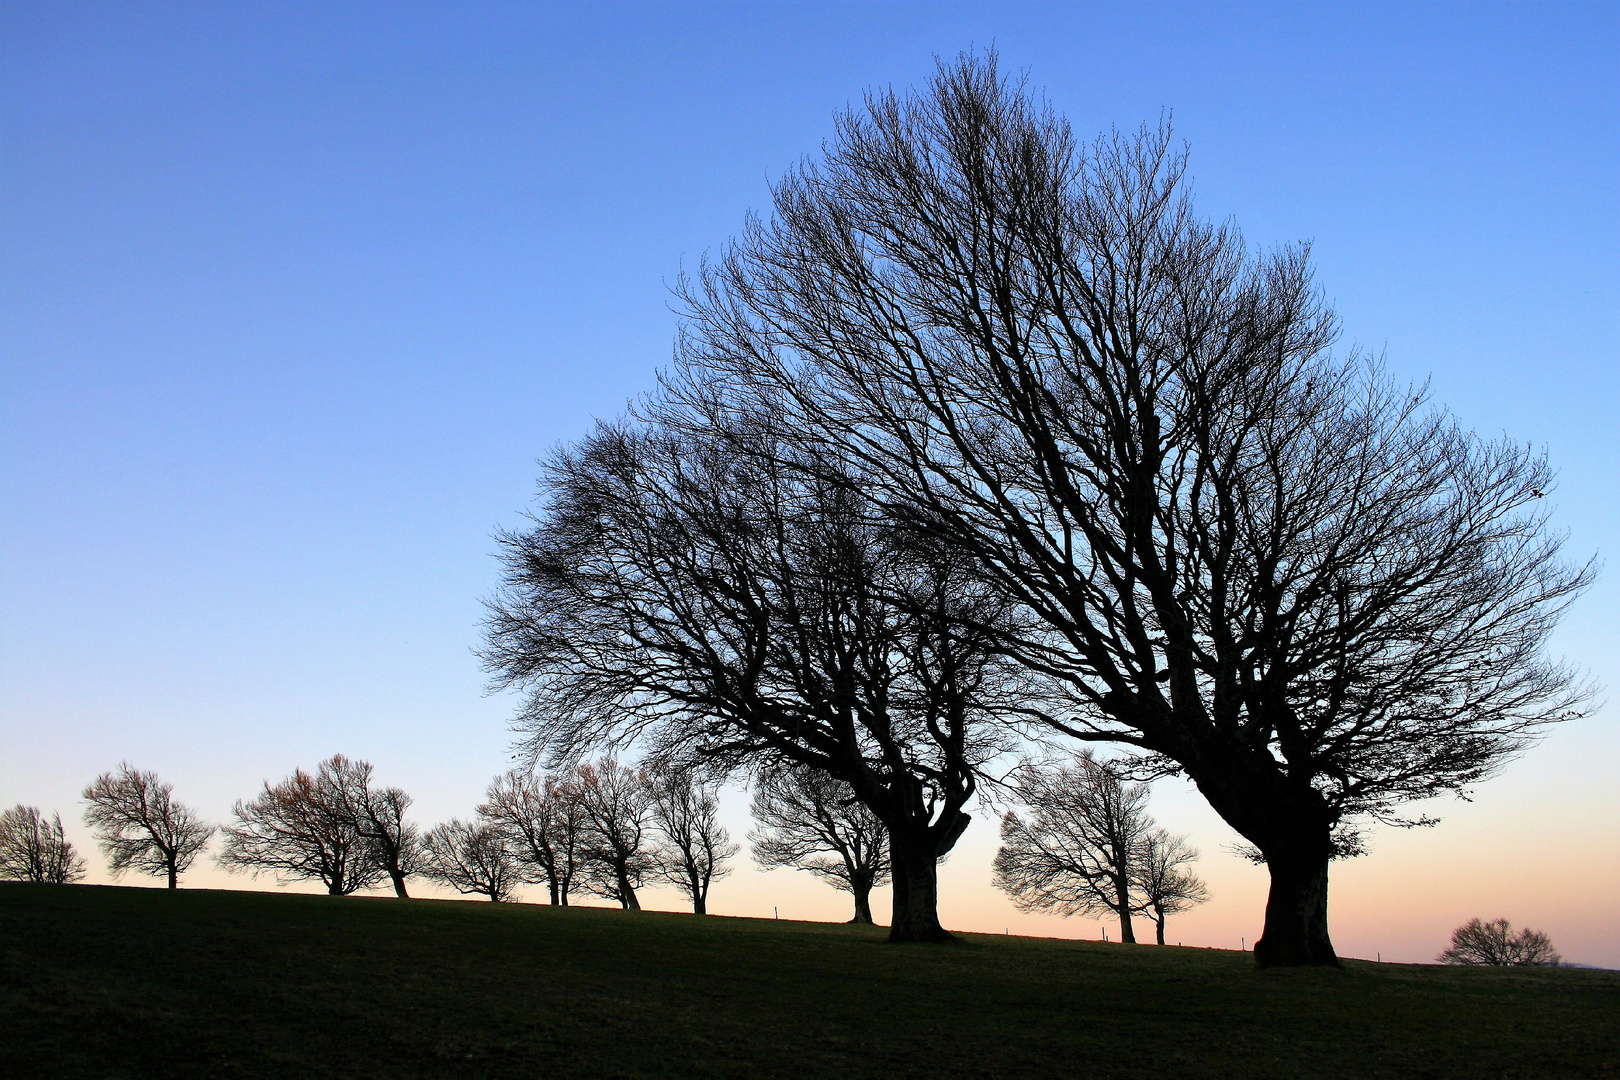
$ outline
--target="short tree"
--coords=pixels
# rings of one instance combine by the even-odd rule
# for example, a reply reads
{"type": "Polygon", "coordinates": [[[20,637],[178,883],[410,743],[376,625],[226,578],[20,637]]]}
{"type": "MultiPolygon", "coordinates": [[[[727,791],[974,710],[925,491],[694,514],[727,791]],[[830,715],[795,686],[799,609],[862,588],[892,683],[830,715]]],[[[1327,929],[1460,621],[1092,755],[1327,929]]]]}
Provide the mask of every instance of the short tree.
{"type": "Polygon", "coordinates": [[[84,789],[82,797],[88,802],[84,820],[96,835],[115,878],[132,869],[139,873],[166,878],[170,889],[177,888],[179,877],[206,847],[217,827],[202,821],[192,809],[172,798],[172,785],[161,781],[156,772],[136,770],[122,762],[116,771],[101,774],[84,789]]]}
{"type": "Polygon", "coordinates": [[[1461,965],[1515,966],[1558,965],[1562,959],[1545,933],[1527,928],[1515,935],[1507,919],[1498,919],[1488,923],[1476,918],[1453,931],[1450,946],[1437,957],[1438,962],[1461,965]]]}
{"type": "Polygon", "coordinates": [[[882,821],[856,797],[852,787],[822,771],[803,766],[786,764],[763,771],[755,787],[751,811],[758,825],[748,835],[754,861],[764,868],[789,867],[804,870],[853,895],[854,911],[851,923],[873,924],[869,895],[872,889],[888,883],[890,870],[888,835],[882,821]]]}
{"type": "Polygon", "coordinates": [[[730,841],[728,831],[719,823],[718,783],[698,777],[692,770],[664,769],[650,775],[650,818],[660,843],[653,853],[659,876],[689,898],[695,914],[704,915],[711,881],[727,876],[732,871],[724,864],[738,852],[738,846],[730,841]]]}
{"type": "Polygon", "coordinates": [[[237,801],[233,809],[234,821],[223,828],[224,843],[216,860],[225,870],[257,874],[271,872],[279,882],[313,879],[321,881],[331,895],[345,895],[377,885],[388,876],[359,827],[330,770],[313,775],[297,769],[290,777],[273,786],[267,781],[259,795],[250,802],[237,801]]]}
{"type": "Polygon", "coordinates": [[[571,783],[584,819],[581,876],[585,889],[599,896],[619,902],[624,909],[640,910],[636,889],[641,887],[646,876],[657,870],[657,863],[648,847],[651,793],[646,770],[623,766],[611,757],[596,763],[584,763],[576,767],[571,783]]]}
{"type": "Polygon", "coordinates": [[[82,880],[86,873],[85,862],[66,838],[58,814],[46,821],[37,808],[18,804],[0,814],[0,877],[46,884],[67,884],[82,880]]]}
{"type": "Polygon", "coordinates": [[[505,832],[494,822],[480,819],[470,823],[454,818],[430,830],[422,839],[424,854],[424,874],[465,894],[483,895],[493,902],[508,901],[522,881],[521,871],[505,832]]]}
{"type": "Polygon", "coordinates": [[[398,898],[408,898],[406,879],[419,871],[422,857],[419,830],[405,816],[414,799],[398,787],[378,788],[374,783],[374,768],[369,762],[349,759],[339,754],[319,764],[318,773],[319,787],[333,796],[338,810],[366,842],[371,858],[390,881],[398,898]]]}
{"type": "Polygon", "coordinates": [[[479,815],[506,831],[514,856],[527,866],[529,880],[546,882],[551,905],[567,906],[582,854],[582,836],[586,819],[574,786],[524,769],[515,769],[495,778],[486,792],[486,801],[476,809],[479,815]]]}
{"type": "Polygon", "coordinates": [[[1154,829],[1144,837],[1141,851],[1133,862],[1133,882],[1142,912],[1153,918],[1156,926],[1157,943],[1164,946],[1167,916],[1188,910],[1209,900],[1207,886],[1187,868],[1198,858],[1198,852],[1187,844],[1185,837],[1174,836],[1162,829],[1154,829]]]}
{"type": "Polygon", "coordinates": [[[993,862],[995,885],[1008,893],[1021,910],[1053,909],[1065,915],[1112,913],[1119,921],[1122,942],[1135,943],[1132,916],[1140,906],[1134,889],[1146,838],[1154,824],[1146,811],[1147,785],[1125,782],[1115,768],[1097,759],[1089,749],[1077,753],[1071,763],[1052,768],[1026,766],[1019,770],[1012,790],[1031,813],[1028,822],[1010,810],[1002,821],[1002,845],[993,862]]]}

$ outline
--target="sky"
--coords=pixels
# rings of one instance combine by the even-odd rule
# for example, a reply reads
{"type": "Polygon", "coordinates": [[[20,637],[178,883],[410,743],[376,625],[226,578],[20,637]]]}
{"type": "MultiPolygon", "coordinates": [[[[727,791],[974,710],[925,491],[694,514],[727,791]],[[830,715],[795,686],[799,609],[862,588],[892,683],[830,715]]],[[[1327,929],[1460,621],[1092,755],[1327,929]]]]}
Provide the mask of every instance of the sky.
{"type": "MultiPolygon", "coordinates": [[[[1551,501],[1572,555],[1613,558],[1620,539],[1619,309],[1620,9],[1611,4],[668,4],[36,4],[0,6],[0,801],[59,813],[99,883],[110,880],[80,817],[83,785],[121,760],[158,771],[213,821],[262,784],[340,751],[414,794],[423,824],[470,813],[491,776],[509,766],[515,700],[487,693],[476,656],[483,599],[498,582],[492,534],[533,504],[538,459],[651,388],[678,328],[669,285],[768,206],[769,184],[831,134],[833,117],[870,87],[918,85],[940,57],[992,46],[1086,136],[1170,118],[1188,147],[1200,211],[1236,222],[1259,247],[1307,240],[1351,345],[1375,352],[1481,433],[1544,447],[1562,477],[1551,501]]],[[[1342,955],[1426,962],[1466,919],[1503,917],[1547,931],[1568,961],[1620,968],[1620,738],[1610,704],[1548,736],[1472,795],[1423,807],[1443,823],[1413,833],[1375,827],[1369,855],[1334,866],[1329,923],[1342,955]]],[[[1152,812],[1199,847],[1212,901],[1169,924],[1172,942],[1230,948],[1251,945],[1261,926],[1266,874],[1230,853],[1237,838],[1184,783],[1160,782],[1152,812]]],[[[1108,923],[1020,913],[989,885],[997,809],[985,807],[941,872],[942,920],[953,929],[1099,938],[1108,923]]],[[[758,872],[743,857],[710,898],[717,913],[841,920],[848,900],[799,872],[758,872]]],[[[1620,686],[1619,567],[1610,566],[1559,629],[1551,648],[1608,690],[1620,686]]],[[[202,864],[185,879],[193,886],[273,888],[202,864]]],[[[725,816],[739,840],[748,830],[746,796],[730,791],[725,816]]],[[[679,908],[676,893],[652,890],[647,906],[679,908]]]]}

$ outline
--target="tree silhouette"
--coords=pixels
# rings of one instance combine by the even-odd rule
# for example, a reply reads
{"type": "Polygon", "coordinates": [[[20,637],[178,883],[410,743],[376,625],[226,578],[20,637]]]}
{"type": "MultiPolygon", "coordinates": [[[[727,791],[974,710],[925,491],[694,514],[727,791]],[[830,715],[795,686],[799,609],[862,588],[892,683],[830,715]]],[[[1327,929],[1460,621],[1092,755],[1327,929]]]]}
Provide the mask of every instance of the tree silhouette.
{"type": "Polygon", "coordinates": [[[36,808],[20,804],[0,813],[0,877],[45,884],[69,884],[82,880],[86,873],[85,863],[66,838],[58,814],[47,821],[36,808]]]}
{"type": "Polygon", "coordinates": [[[763,771],[755,787],[751,813],[759,824],[748,836],[754,861],[764,868],[790,867],[810,872],[840,890],[851,893],[854,904],[852,923],[873,924],[869,898],[872,889],[889,882],[888,834],[881,820],[857,798],[851,786],[822,771],[804,766],[784,765],[763,771]]]}
{"type": "Polygon", "coordinates": [[[82,796],[89,804],[84,816],[87,825],[95,832],[115,878],[132,869],[139,873],[166,878],[169,889],[177,888],[179,877],[206,847],[217,827],[201,820],[192,809],[172,799],[172,785],[161,781],[156,772],[136,770],[122,762],[116,772],[102,773],[84,789],[82,796]]]}
{"type": "Polygon", "coordinates": [[[1527,928],[1515,935],[1507,919],[1498,919],[1487,923],[1475,918],[1453,932],[1450,946],[1436,957],[1439,962],[1460,965],[1511,966],[1557,966],[1562,960],[1545,933],[1527,928]]]}
{"type": "Polygon", "coordinates": [[[1187,774],[1218,813],[1262,854],[1272,878],[1264,931],[1254,952],[1261,965],[1337,962],[1327,927],[1328,862],[1357,850],[1357,823],[1421,824],[1401,804],[1469,789],[1547,724],[1581,714],[1589,696],[1573,672],[1544,657],[1546,639],[1593,569],[1566,563],[1541,501],[1554,479],[1543,456],[1506,440],[1484,441],[1361,356],[1333,354],[1338,319],[1314,284],[1307,247],[1251,253],[1235,227],[1198,218],[1168,126],[1078,144],[1066,121],[997,70],[995,54],[944,63],[922,93],[869,93],[863,108],[842,116],[820,159],[791,170],[774,185],[774,208],[683,287],[687,316],[664,399],[709,421],[762,416],[796,443],[800,459],[859,480],[883,513],[963,555],[980,579],[1029,619],[999,645],[1067,694],[1043,716],[1054,732],[1137,747],[1161,771],[1187,774]]]}
{"type": "Polygon", "coordinates": [[[737,845],[731,842],[727,830],[719,823],[718,783],[699,778],[691,769],[664,769],[650,774],[650,818],[661,843],[653,853],[659,876],[677,888],[692,903],[695,914],[706,914],[708,890],[713,880],[729,875],[731,869],[724,864],[737,853],[737,845]]]}

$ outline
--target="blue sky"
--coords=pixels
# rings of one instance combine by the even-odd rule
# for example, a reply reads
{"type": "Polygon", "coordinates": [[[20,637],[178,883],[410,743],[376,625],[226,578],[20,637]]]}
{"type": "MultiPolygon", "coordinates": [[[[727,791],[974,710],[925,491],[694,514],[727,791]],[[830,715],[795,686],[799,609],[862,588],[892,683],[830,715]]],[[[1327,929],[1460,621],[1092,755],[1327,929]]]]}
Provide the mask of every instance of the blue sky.
{"type": "MultiPolygon", "coordinates": [[[[122,757],[161,771],[216,819],[260,782],[338,751],[365,757],[417,794],[424,820],[466,812],[505,757],[511,701],[484,696],[475,657],[481,597],[495,584],[491,531],[516,520],[533,493],[536,458],[650,387],[677,327],[667,285],[766,205],[769,180],[821,145],[834,114],[872,85],[919,83],[938,56],[992,44],[1086,134],[1175,116],[1205,214],[1235,219],[1257,245],[1313,240],[1321,284],[1340,306],[1347,342],[1385,353],[1393,372],[1431,385],[1471,426],[1546,446],[1562,475],[1556,515],[1575,552],[1612,554],[1620,537],[1617,341],[1620,20],[1615,5],[856,4],[658,5],[11,5],[0,13],[0,803],[33,802],[78,821],[77,789],[122,757]]],[[[1570,888],[1620,908],[1620,797],[1604,792],[1620,747],[1609,710],[1556,734],[1430,835],[1460,873],[1489,856],[1490,806],[1542,833],[1556,821],[1603,858],[1570,888]]],[[[1620,684],[1612,569],[1569,619],[1556,648],[1611,687],[1620,684]]],[[[1517,916],[1505,884],[1499,914],[1566,923],[1588,957],[1620,966],[1620,939],[1553,897],[1517,916]]],[[[964,920],[1003,918],[975,861],[995,840],[982,822],[958,883],[964,920]]],[[[1228,838],[1181,792],[1163,792],[1164,810],[1214,854],[1228,838]]],[[[1249,900],[1203,918],[1212,938],[1259,924],[1249,900]]],[[[1440,857],[1406,837],[1390,838],[1385,865],[1421,867],[1440,857]]],[[[1345,874],[1382,889],[1378,850],[1345,874]]],[[[1368,906],[1369,941],[1408,934],[1368,906]]],[[[1426,922],[1409,958],[1432,954],[1426,922]]],[[[756,908],[769,888],[735,886],[756,908]]],[[[1253,886],[1232,867],[1230,896],[1253,886]]]]}

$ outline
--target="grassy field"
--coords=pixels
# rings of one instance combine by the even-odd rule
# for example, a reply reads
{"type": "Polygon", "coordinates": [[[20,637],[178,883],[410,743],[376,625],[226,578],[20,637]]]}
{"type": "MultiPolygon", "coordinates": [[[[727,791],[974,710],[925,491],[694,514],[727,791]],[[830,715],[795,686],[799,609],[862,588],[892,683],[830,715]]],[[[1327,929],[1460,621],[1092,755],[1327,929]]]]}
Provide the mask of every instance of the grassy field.
{"type": "Polygon", "coordinates": [[[262,893],[0,884],[0,1076],[569,1077],[1073,1076],[1094,1077],[1620,1077],[1620,974],[1590,971],[1450,969],[1351,962],[1342,970],[1257,972],[1248,953],[977,935],[947,946],[889,946],[873,928],[588,909],[262,893]]]}

